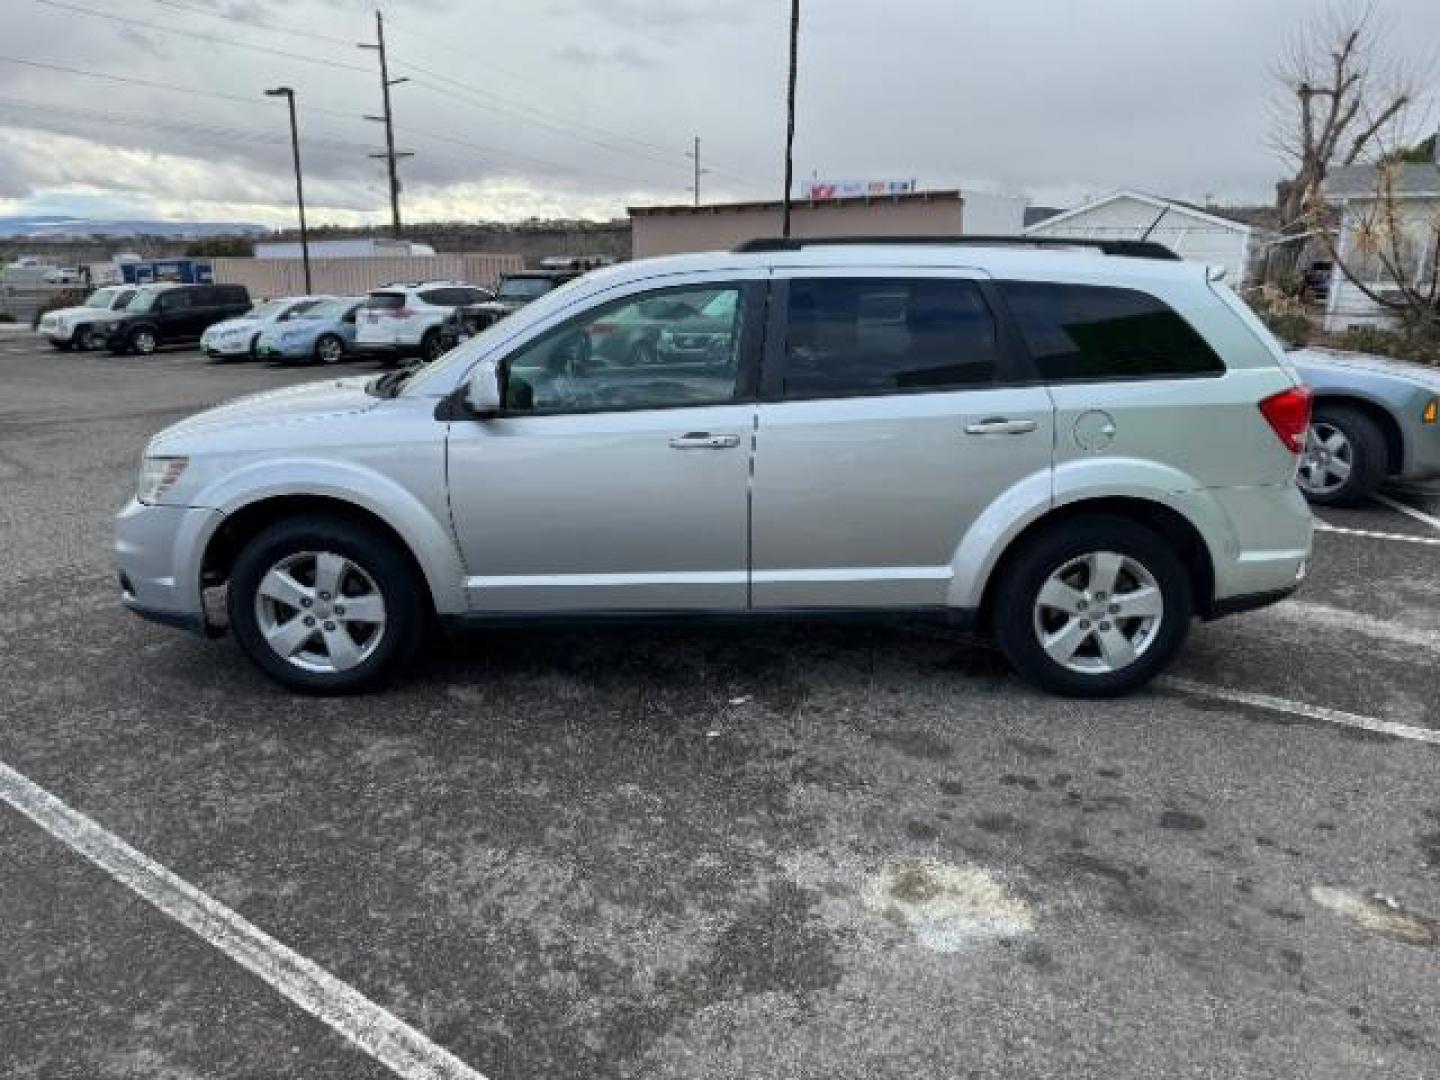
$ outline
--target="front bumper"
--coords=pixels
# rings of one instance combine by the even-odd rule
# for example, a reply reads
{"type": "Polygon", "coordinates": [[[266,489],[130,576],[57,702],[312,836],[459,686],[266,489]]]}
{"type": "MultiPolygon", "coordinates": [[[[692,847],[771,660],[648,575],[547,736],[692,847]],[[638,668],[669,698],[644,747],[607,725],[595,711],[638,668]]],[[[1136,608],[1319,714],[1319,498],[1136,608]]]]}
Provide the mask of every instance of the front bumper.
{"type": "Polygon", "coordinates": [[[200,345],[201,351],[206,355],[212,357],[227,357],[250,356],[250,340],[242,337],[235,339],[202,339],[200,345]]]}
{"type": "Polygon", "coordinates": [[[220,512],[210,509],[143,504],[132,498],[116,517],[114,560],[120,579],[122,601],[126,607],[145,618],[204,634],[209,633],[200,585],[200,569],[206,541],[220,521],[220,512]]]}
{"type": "Polygon", "coordinates": [[[1412,420],[1406,433],[1407,455],[1401,475],[1405,479],[1419,480],[1440,477],[1440,423],[1424,423],[1421,419],[1412,420]]]}

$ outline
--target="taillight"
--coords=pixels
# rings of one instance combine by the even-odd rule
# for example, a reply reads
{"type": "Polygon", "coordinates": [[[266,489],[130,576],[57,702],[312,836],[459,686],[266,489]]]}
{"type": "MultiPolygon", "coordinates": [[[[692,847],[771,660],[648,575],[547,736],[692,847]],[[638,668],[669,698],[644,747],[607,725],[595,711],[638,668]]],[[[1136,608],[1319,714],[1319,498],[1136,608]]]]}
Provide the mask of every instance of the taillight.
{"type": "Polygon", "coordinates": [[[1291,453],[1299,455],[1304,450],[1310,419],[1313,394],[1309,387],[1297,386],[1266,398],[1258,403],[1258,407],[1277,435],[1291,453]]]}

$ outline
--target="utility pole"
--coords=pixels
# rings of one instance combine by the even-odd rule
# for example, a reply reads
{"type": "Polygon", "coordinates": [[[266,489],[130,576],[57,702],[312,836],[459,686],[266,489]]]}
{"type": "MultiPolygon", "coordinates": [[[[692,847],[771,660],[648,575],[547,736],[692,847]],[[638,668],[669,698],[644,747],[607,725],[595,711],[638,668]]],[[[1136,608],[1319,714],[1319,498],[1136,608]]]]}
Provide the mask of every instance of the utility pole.
{"type": "Polygon", "coordinates": [[[791,234],[791,193],[793,178],[793,149],[795,118],[795,98],[798,52],[799,0],[791,0],[791,17],[790,24],[786,143],[785,149],[782,236],[788,238],[791,234]]]}
{"type": "Polygon", "coordinates": [[[685,154],[694,161],[694,176],[693,183],[690,189],[693,193],[693,201],[695,208],[700,206],[700,177],[710,171],[701,167],[700,145],[701,141],[697,135],[693,140],[693,150],[685,154]]]}
{"type": "Polygon", "coordinates": [[[377,9],[376,14],[377,40],[375,44],[359,43],[360,48],[378,52],[384,116],[365,115],[364,119],[383,123],[385,127],[386,149],[384,153],[370,154],[372,158],[384,158],[387,162],[392,218],[392,234],[397,239],[401,239],[401,220],[399,198],[401,187],[397,169],[397,158],[414,156],[409,152],[397,152],[395,148],[390,90],[392,86],[409,81],[407,77],[389,78],[383,26],[383,14],[377,9]]]}
{"type": "Polygon", "coordinates": [[[295,97],[293,88],[285,86],[265,90],[266,96],[286,98],[288,103],[293,157],[295,174],[305,289],[307,295],[313,294],[312,277],[305,210],[295,97]]]}

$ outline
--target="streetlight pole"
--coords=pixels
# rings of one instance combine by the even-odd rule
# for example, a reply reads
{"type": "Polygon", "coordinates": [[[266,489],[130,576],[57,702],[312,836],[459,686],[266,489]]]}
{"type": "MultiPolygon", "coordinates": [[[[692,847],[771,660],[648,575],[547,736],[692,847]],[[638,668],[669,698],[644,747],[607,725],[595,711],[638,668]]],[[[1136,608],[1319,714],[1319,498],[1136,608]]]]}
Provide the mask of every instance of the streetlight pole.
{"type": "Polygon", "coordinates": [[[288,105],[295,177],[305,286],[306,295],[311,295],[313,291],[307,227],[303,191],[303,184],[298,134],[298,128],[294,89],[284,86],[265,90],[266,96],[286,97],[288,105]]]}
{"type": "Polygon", "coordinates": [[[793,149],[795,118],[795,98],[798,50],[799,0],[791,0],[791,17],[790,22],[787,115],[782,223],[782,236],[788,238],[791,234],[791,192],[793,180],[793,149]]]}

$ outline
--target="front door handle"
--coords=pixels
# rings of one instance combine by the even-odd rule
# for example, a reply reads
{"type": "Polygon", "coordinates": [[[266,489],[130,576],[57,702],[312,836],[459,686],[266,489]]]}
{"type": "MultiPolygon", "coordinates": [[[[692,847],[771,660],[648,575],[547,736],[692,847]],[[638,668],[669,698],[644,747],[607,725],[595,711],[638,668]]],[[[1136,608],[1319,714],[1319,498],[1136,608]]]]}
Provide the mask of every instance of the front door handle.
{"type": "Polygon", "coordinates": [[[1035,431],[1038,425],[1034,419],[1012,419],[1000,417],[992,417],[965,425],[965,433],[972,435],[1004,435],[1029,433],[1035,431]]]}
{"type": "Polygon", "coordinates": [[[691,432],[669,439],[669,447],[679,449],[715,449],[734,448],[740,445],[740,436],[733,434],[714,434],[707,432],[691,432]]]}

